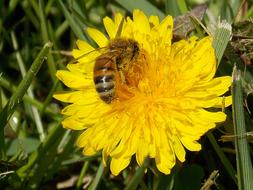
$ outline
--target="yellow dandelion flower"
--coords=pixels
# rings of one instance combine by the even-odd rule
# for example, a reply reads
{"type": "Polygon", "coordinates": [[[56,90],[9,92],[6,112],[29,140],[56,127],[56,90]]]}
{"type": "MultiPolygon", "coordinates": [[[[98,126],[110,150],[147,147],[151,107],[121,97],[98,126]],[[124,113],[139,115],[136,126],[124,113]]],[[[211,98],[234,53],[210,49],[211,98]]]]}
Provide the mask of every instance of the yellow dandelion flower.
{"type": "MultiPolygon", "coordinates": [[[[199,152],[201,145],[197,142],[204,133],[215,127],[217,123],[225,121],[226,115],[216,108],[221,107],[225,99],[221,97],[229,89],[231,82],[231,77],[227,76],[214,78],[217,67],[211,36],[200,39],[192,37],[188,40],[182,40],[172,44],[173,18],[168,16],[160,22],[157,16],[146,17],[142,11],[134,9],[133,18],[125,18],[119,40],[136,42],[137,47],[128,59],[123,57],[129,49],[125,49],[125,54],[122,50],[117,52],[112,49],[107,50],[102,58],[109,60],[110,67],[114,69],[109,75],[111,76],[110,83],[115,90],[109,100],[102,100],[108,93],[103,85],[102,90],[104,94],[98,93],[98,84],[92,80],[98,75],[106,75],[106,73],[94,74],[94,65],[101,57],[101,53],[86,42],[78,40],[77,45],[78,49],[73,49],[73,57],[78,58],[78,63],[67,65],[68,71],[59,70],[56,75],[65,85],[75,90],[68,92],[55,93],[55,98],[61,101],[71,103],[61,111],[66,117],[62,123],[65,128],[83,131],[77,141],[77,145],[82,148],[85,155],[92,155],[102,150],[103,162],[106,163],[107,158],[111,157],[110,167],[112,174],[117,175],[128,166],[133,155],[140,166],[146,157],[154,158],[158,170],[168,175],[178,159],[181,163],[185,161],[186,149],[199,152]],[[122,64],[128,66],[127,72],[126,71],[120,74],[120,68],[115,69],[112,63],[119,64],[125,59],[127,63],[122,64]]],[[[97,44],[102,49],[111,45],[115,42],[115,37],[122,19],[122,14],[116,14],[114,20],[107,17],[103,19],[108,37],[96,29],[90,28],[87,31],[89,35],[97,44]]],[[[232,98],[226,97],[224,106],[229,106],[232,98]]]]}

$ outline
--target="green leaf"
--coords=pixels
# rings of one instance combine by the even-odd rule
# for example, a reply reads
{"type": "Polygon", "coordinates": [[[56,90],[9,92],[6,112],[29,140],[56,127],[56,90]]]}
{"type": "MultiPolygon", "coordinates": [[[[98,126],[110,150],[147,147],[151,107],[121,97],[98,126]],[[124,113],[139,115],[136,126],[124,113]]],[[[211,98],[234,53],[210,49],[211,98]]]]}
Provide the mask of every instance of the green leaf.
{"type": "Polygon", "coordinates": [[[226,48],[229,41],[230,41],[232,33],[232,28],[230,24],[226,21],[224,20],[220,23],[219,23],[217,28],[214,34],[213,41],[213,47],[215,50],[216,55],[217,59],[217,68],[218,66],[226,48]]]}
{"type": "Polygon", "coordinates": [[[40,141],[38,139],[34,138],[26,137],[28,138],[21,138],[15,139],[13,140],[8,148],[7,152],[7,156],[12,156],[21,151],[22,151],[27,154],[28,154],[36,150],[38,147],[40,143],[40,141]]]}

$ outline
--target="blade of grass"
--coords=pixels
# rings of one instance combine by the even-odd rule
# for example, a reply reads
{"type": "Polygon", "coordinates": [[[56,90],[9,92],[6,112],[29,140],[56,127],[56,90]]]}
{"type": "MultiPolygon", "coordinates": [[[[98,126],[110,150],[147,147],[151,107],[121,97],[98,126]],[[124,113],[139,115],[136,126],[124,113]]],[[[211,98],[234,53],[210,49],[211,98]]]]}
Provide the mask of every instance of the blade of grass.
{"type": "Polygon", "coordinates": [[[161,11],[156,7],[148,1],[144,0],[130,0],[126,1],[122,0],[117,0],[116,2],[118,3],[129,11],[132,12],[133,12],[134,9],[139,9],[143,11],[147,16],[153,15],[157,15],[160,19],[163,19],[165,16],[163,12],[161,11]]]}
{"type": "Polygon", "coordinates": [[[217,143],[217,142],[212,133],[210,132],[208,132],[207,135],[208,138],[216,153],[220,159],[220,160],[222,163],[225,169],[236,184],[237,184],[236,172],[231,163],[221,149],[217,143]]]}
{"type": "Polygon", "coordinates": [[[250,6],[245,14],[245,16],[244,14],[242,20],[245,20],[249,18],[253,17],[253,6],[250,6]]]}
{"type": "Polygon", "coordinates": [[[148,160],[146,159],[143,164],[143,165],[138,168],[135,174],[131,180],[126,187],[125,190],[133,190],[137,188],[137,187],[140,183],[142,176],[143,176],[148,164],[148,160]]]}
{"type": "Polygon", "coordinates": [[[23,1],[21,4],[22,8],[26,15],[26,18],[29,19],[36,29],[39,29],[39,24],[38,19],[35,15],[30,7],[30,4],[28,4],[28,1],[23,1]]]}
{"type": "MultiPolygon", "coordinates": [[[[17,91],[17,87],[16,86],[11,84],[7,79],[2,76],[0,76],[0,86],[4,87],[7,91],[8,90],[13,93],[17,91]]],[[[31,104],[38,108],[42,113],[43,111],[43,103],[37,100],[32,98],[29,96],[25,94],[23,98],[23,101],[27,103],[31,104]]],[[[57,120],[57,121],[61,119],[61,115],[54,112],[56,111],[52,110],[49,106],[47,106],[44,111],[47,115],[52,117],[53,119],[57,120]]]]}
{"type": "Polygon", "coordinates": [[[83,1],[81,1],[71,0],[71,3],[70,3],[72,7],[72,9],[76,9],[81,16],[86,19],[89,18],[88,13],[87,15],[88,10],[86,8],[86,3],[83,1]]]}
{"type": "Polygon", "coordinates": [[[32,6],[34,11],[38,17],[39,19],[40,15],[39,10],[39,5],[38,7],[37,1],[32,0],[28,0],[30,5],[32,6]]]}
{"type": "Polygon", "coordinates": [[[96,190],[98,186],[100,181],[101,181],[103,172],[104,170],[103,162],[101,161],[97,172],[95,177],[92,183],[88,189],[89,190],[96,190]]]}
{"type": "Polygon", "coordinates": [[[235,141],[236,157],[237,166],[238,188],[240,190],[252,190],[253,188],[253,172],[252,165],[250,157],[249,146],[247,140],[245,121],[243,103],[242,87],[241,80],[241,74],[239,70],[237,70],[236,65],[233,70],[232,79],[233,77],[232,88],[232,97],[233,105],[232,103],[233,112],[233,116],[235,141]]]}
{"type": "Polygon", "coordinates": [[[181,10],[179,11],[183,14],[187,12],[188,10],[185,0],[177,0],[179,9],[181,10]]]}
{"type": "MultiPolygon", "coordinates": [[[[234,23],[235,22],[237,22],[241,20],[242,19],[240,15],[239,17],[241,11],[243,10],[240,10],[244,8],[243,7],[247,1],[245,0],[241,1],[237,1],[227,2],[230,6],[232,10],[234,23]]],[[[247,12],[246,10],[245,12],[247,12]]]]}
{"type": "Polygon", "coordinates": [[[79,10],[78,10],[73,7],[71,7],[71,10],[72,14],[76,20],[77,21],[77,25],[78,25],[82,28],[86,28],[86,25],[89,25],[89,23],[85,17],[81,14],[79,10]]]}
{"type": "Polygon", "coordinates": [[[217,60],[217,69],[219,65],[219,64],[227,46],[227,45],[231,38],[232,32],[232,28],[230,24],[227,21],[223,20],[222,22],[218,24],[218,27],[215,32],[213,38],[213,47],[215,50],[215,52],[217,60]]]}
{"type": "MultiPolygon", "coordinates": [[[[45,136],[45,135],[41,119],[40,115],[37,108],[34,106],[30,106],[32,105],[27,104],[27,107],[31,109],[33,118],[36,125],[41,142],[44,140],[45,136]]],[[[19,51],[18,50],[18,45],[17,41],[16,36],[12,30],[11,33],[11,37],[14,49],[16,52],[16,57],[21,73],[22,77],[24,78],[27,73],[25,67],[23,60],[19,51]]],[[[32,86],[30,86],[27,90],[27,94],[32,98],[34,98],[34,95],[32,90],[32,86]]]]}
{"type": "Polygon", "coordinates": [[[46,15],[48,15],[50,11],[51,9],[52,11],[52,6],[54,2],[54,0],[49,0],[46,5],[45,7],[45,11],[46,15]]]}
{"type": "Polygon", "coordinates": [[[15,110],[17,106],[22,100],[23,97],[31,83],[33,79],[39,70],[47,55],[49,51],[53,44],[49,42],[44,45],[44,46],[32,64],[29,70],[26,75],[20,83],[17,89],[13,94],[3,109],[0,114],[0,147],[1,153],[0,158],[4,157],[4,128],[10,118],[15,110]]]}
{"type": "Polygon", "coordinates": [[[17,170],[17,174],[22,178],[24,179],[29,177],[29,171],[30,173],[32,169],[35,164],[39,162],[40,159],[44,159],[48,150],[56,141],[56,139],[57,139],[64,134],[65,130],[61,125],[61,121],[59,121],[49,132],[45,140],[39,147],[36,151],[32,153],[29,157],[28,163],[17,170]]]}
{"type": "MultiPolygon", "coordinates": [[[[39,0],[39,16],[41,25],[41,29],[42,37],[44,43],[51,40],[49,38],[48,26],[46,20],[44,9],[44,5],[42,0],[39,0]]],[[[54,84],[57,80],[55,73],[56,75],[56,65],[53,57],[50,53],[48,56],[48,60],[47,62],[49,70],[50,75],[53,82],[54,84]]]]}
{"type": "MultiPolygon", "coordinates": [[[[62,136],[61,140],[57,148],[58,155],[57,156],[54,160],[54,162],[48,171],[49,173],[53,174],[60,170],[64,164],[62,163],[67,160],[65,159],[70,157],[71,154],[72,156],[75,148],[76,148],[75,146],[77,137],[79,134],[78,132],[74,132],[74,133],[69,130],[65,130],[63,135],[62,136]]],[[[78,161],[76,162],[81,162],[79,161],[78,161]]]]}
{"type": "Polygon", "coordinates": [[[101,154],[99,153],[94,154],[96,155],[90,156],[86,156],[78,155],[77,157],[68,159],[68,160],[63,161],[63,163],[61,164],[65,165],[69,165],[77,162],[84,161],[91,161],[95,160],[99,158],[101,158],[101,154]]]}
{"type": "Polygon", "coordinates": [[[76,187],[78,190],[82,188],[83,180],[87,170],[90,164],[90,162],[89,161],[85,161],[84,163],[81,171],[77,182],[76,187]]]}
{"type": "Polygon", "coordinates": [[[179,11],[178,1],[176,0],[165,0],[165,10],[166,14],[170,15],[174,17],[175,17],[181,14],[180,9],[179,11]]]}
{"type": "Polygon", "coordinates": [[[177,171],[174,169],[172,173],[169,175],[160,174],[160,173],[158,174],[156,182],[157,182],[157,184],[154,189],[155,190],[172,190],[174,186],[175,182],[175,177],[177,173],[178,175],[178,171],[177,171]]]}
{"type": "Polygon", "coordinates": [[[55,34],[55,38],[58,39],[61,37],[64,32],[68,29],[69,25],[68,21],[67,20],[63,20],[65,21],[61,23],[63,24],[59,25],[60,26],[56,29],[55,34]]]}
{"type": "MultiPolygon", "coordinates": [[[[29,182],[27,186],[30,187],[32,187],[34,189],[38,189],[42,180],[46,173],[47,176],[50,175],[50,168],[53,167],[54,164],[58,165],[60,163],[55,163],[54,161],[57,157],[58,151],[57,153],[57,149],[59,145],[64,134],[65,130],[62,126],[58,124],[56,125],[61,127],[61,129],[57,130],[57,134],[51,136],[52,140],[54,140],[47,144],[51,145],[46,147],[48,148],[44,148],[44,151],[39,152],[38,157],[39,158],[36,162],[37,167],[30,168],[28,172],[30,173],[29,182]],[[42,159],[45,158],[46,156],[46,159],[42,159]]],[[[54,133],[56,133],[55,130],[54,133]]]]}
{"type": "Polygon", "coordinates": [[[77,25],[75,21],[65,6],[61,0],[57,0],[57,3],[60,8],[63,12],[64,15],[70,26],[77,38],[84,40],[88,41],[87,40],[87,39],[84,34],[81,28],[77,25]]]}
{"type": "MultiPolygon", "coordinates": [[[[51,40],[54,45],[54,49],[60,49],[60,45],[61,46],[59,42],[59,38],[58,41],[55,37],[55,29],[54,29],[52,24],[50,20],[48,22],[48,33],[50,37],[50,42],[51,40]]],[[[50,56],[52,56],[52,60],[53,61],[54,61],[53,57],[54,58],[59,61],[58,62],[54,62],[54,64],[60,68],[62,68],[66,69],[65,65],[60,61],[58,60],[62,60],[61,56],[58,54],[54,54],[51,52],[50,56]],[[51,55],[55,55],[53,56],[51,55]]],[[[62,90],[63,88],[61,84],[59,84],[56,86],[57,90],[62,90]]],[[[54,84],[58,83],[58,79],[56,76],[56,80],[55,80],[53,85],[56,85],[54,84]]]]}
{"type": "Polygon", "coordinates": [[[52,97],[57,87],[60,83],[59,84],[59,80],[56,81],[56,82],[50,90],[43,104],[43,105],[42,109],[41,114],[43,114],[48,106],[49,102],[50,103],[52,99],[52,97]]]}
{"type": "Polygon", "coordinates": [[[9,11],[12,12],[16,7],[19,1],[17,0],[10,0],[9,3],[9,11]]]}
{"type": "MultiPolygon", "coordinates": [[[[2,95],[2,88],[0,88],[0,111],[2,111],[3,104],[2,95]]],[[[0,77],[1,79],[1,75],[0,73],[0,77]]]]}

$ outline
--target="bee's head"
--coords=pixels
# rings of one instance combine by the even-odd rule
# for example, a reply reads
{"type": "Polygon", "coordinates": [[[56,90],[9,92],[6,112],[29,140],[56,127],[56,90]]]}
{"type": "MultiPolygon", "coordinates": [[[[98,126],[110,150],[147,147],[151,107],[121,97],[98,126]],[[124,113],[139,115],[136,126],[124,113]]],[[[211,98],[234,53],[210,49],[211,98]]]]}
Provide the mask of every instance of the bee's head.
{"type": "Polygon", "coordinates": [[[128,70],[129,67],[131,67],[131,62],[133,62],[136,57],[137,59],[137,57],[139,53],[139,47],[138,42],[135,41],[131,39],[121,38],[116,38],[110,42],[109,47],[110,52],[114,54],[116,61],[117,68],[123,70],[128,70]]]}
{"type": "Polygon", "coordinates": [[[109,48],[111,52],[116,52],[114,53],[118,55],[116,56],[121,58],[119,59],[124,59],[130,61],[135,57],[138,55],[139,51],[139,46],[138,42],[135,41],[131,39],[119,38],[115,38],[114,40],[110,42],[109,47],[109,48]]]}

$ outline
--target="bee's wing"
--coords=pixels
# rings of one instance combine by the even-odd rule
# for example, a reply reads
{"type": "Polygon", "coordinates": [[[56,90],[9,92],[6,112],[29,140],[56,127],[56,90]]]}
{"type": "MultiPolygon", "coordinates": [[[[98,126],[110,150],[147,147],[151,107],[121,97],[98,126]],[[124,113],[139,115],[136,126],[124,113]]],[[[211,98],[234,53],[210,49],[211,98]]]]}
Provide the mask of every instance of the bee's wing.
{"type": "Polygon", "coordinates": [[[106,47],[101,47],[96,49],[95,49],[89,52],[83,54],[78,57],[73,59],[73,60],[69,62],[71,64],[79,62],[86,62],[87,60],[91,60],[90,57],[94,57],[98,56],[102,54],[107,50],[105,49],[109,49],[106,47]]]}
{"type": "Polygon", "coordinates": [[[95,61],[97,57],[103,54],[109,53],[107,54],[109,54],[113,57],[117,55],[118,50],[111,50],[107,48],[109,47],[101,47],[87,53],[85,53],[76,58],[69,62],[71,64],[79,62],[86,63],[95,61]]]}

